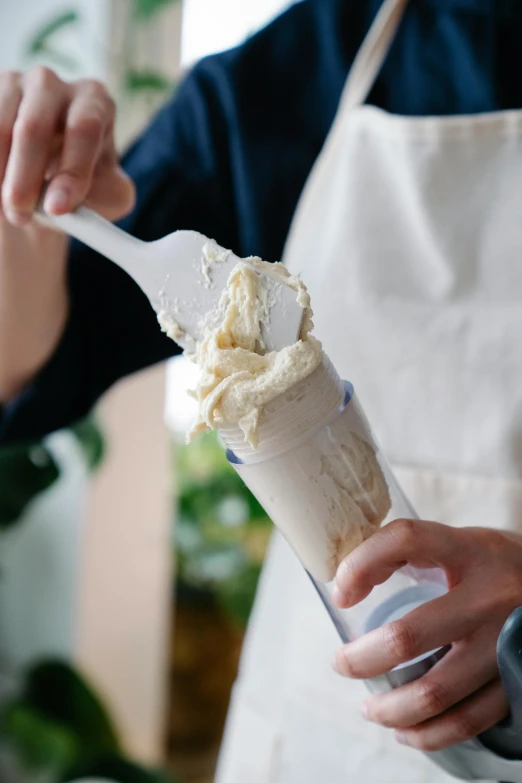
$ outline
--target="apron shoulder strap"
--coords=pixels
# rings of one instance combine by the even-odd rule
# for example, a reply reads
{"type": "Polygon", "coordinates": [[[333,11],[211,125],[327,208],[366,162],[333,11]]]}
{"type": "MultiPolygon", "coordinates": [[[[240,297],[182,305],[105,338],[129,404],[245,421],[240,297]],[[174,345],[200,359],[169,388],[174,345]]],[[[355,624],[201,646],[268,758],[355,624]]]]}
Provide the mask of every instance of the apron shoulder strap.
{"type": "Polygon", "coordinates": [[[384,0],[352,64],[341,98],[341,106],[343,110],[350,110],[364,103],[379,73],[390,48],[409,0],[384,0]]]}

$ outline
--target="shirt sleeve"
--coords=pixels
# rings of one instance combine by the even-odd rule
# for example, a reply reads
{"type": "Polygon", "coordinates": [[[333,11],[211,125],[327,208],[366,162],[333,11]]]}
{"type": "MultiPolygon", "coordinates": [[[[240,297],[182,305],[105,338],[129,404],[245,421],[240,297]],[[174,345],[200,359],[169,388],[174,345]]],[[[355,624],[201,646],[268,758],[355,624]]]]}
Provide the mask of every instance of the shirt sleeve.
{"type": "MultiPolygon", "coordinates": [[[[131,278],[117,266],[80,243],[72,241],[68,269],[70,316],[60,343],[51,359],[24,391],[2,410],[0,418],[0,443],[36,438],[69,425],[87,414],[102,394],[120,378],[179,353],[177,346],[162,333],[148,300],[131,278]]],[[[216,64],[213,58],[201,62],[184,81],[174,98],[160,112],[123,158],[123,165],[137,186],[137,202],[133,212],[118,224],[141,239],[153,240],[181,228],[197,230],[230,247],[235,245],[234,211],[227,162],[227,134],[220,102],[215,96],[216,64]]]]}

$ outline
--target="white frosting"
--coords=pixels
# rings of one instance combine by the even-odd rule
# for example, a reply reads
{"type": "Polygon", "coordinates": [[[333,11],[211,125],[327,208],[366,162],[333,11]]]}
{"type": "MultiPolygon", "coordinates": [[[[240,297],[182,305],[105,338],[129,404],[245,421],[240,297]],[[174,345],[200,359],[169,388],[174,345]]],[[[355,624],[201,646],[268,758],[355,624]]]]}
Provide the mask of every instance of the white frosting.
{"type": "Polygon", "coordinates": [[[292,448],[262,462],[236,465],[237,471],[265,509],[268,514],[292,546],[304,566],[315,579],[328,583],[333,579],[341,561],[354,549],[377,530],[391,509],[390,491],[374,447],[368,425],[356,401],[352,400],[334,420],[318,429],[292,448]]]}
{"type": "MultiPolygon", "coordinates": [[[[198,403],[198,418],[188,438],[210,428],[243,433],[247,451],[258,447],[258,428],[262,417],[260,455],[267,449],[277,453],[255,464],[238,465],[238,471],[293,546],[305,566],[316,579],[331,581],[341,560],[378,528],[390,510],[391,502],[388,487],[364,416],[356,404],[350,403],[336,419],[331,417],[344,398],[344,388],[337,374],[324,355],[320,342],[310,334],[313,327],[309,295],[303,283],[280,264],[269,264],[252,257],[236,265],[231,273],[217,310],[209,314],[201,329],[203,337],[192,357],[202,373],[193,394],[198,403]],[[262,335],[273,304],[264,282],[267,276],[293,288],[305,315],[299,341],[276,352],[266,352],[262,335]],[[317,401],[317,393],[325,405],[322,421],[314,421],[322,406],[317,401]],[[292,415],[296,405],[300,415],[292,415]]],[[[206,282],[212,282],[212,265],[226,259],[229,253],[210,241],[204,248],[202,268],[206,282]]],[[[170,315],[161,312],[158,317],[163,330],[174,340],[183,336],[183,330],[170,315]]]]}
{"type": "Polygon", "coordinates": [[[213,283],[212,278],[212,265],[226,262],[230,256],[231,251],[222,248],[213,240],[209,240],[203,248],[203,256],[201,262],[201,270],[204,280],[205,288],[211,288],[213,283]]]}
{"type": "Polygon", "coordinates": [[[177,342],[185,337],[185,332],[176,320],[166,311],[162,310],[157,314],[157,319],[163,332],[171,339],[177,342]]]}
{"type": "Polygon", "coordinates": [[[270,264],[254,258],[236,266],[230,275],[226,289],[221,299],[218,317],[213,313],[208,326],[203,329],[203,338],[196,348],[195,360],[201,370],[201,377],[194,394],[199,406],[198,420],[188,437],[192,438],[202,431],[236,425],[240,427],[249,443],[255,448],[257,441],[257,430],[260,414],[265,405],[314,371],[321,361],[322,351],[320,343],[310,335],[312,325],[308,294],[300,280],[291,276],[281,264],[270,264]],[[267,290],[264,286],[265,272],[295,289],[297,300],[306,312],[300,337],[296,343],[277,351],[265,353],[261,327],[268,321],[270,309],[267,290]]]}

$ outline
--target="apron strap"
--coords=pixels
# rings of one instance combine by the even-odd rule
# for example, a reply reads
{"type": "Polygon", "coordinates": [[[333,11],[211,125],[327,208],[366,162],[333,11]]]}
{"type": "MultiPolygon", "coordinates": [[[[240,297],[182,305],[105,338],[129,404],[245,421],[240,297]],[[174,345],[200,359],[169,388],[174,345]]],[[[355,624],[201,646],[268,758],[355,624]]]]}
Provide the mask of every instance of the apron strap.
{"type": "Polygon", "coordinates": [[[343,92],[341,103],[344,109],[350,110],[364,103],[373,86],[395,37],[396,32],[406,8],[408,0],[384,0],[352,64],[343,92]]]}

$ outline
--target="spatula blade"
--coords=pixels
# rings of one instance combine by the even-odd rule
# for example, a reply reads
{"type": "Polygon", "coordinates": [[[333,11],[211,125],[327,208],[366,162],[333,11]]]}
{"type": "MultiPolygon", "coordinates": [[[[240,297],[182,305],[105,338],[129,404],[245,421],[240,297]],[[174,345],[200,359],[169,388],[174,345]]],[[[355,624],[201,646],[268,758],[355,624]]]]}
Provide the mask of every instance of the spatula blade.
{"type": "MultiPolygon", "coordinates": [[[[192,231],[178,231],[154,243],[154,254],[160,253],[165,260],[167,272],[164,283],[153,306],[168,313],[188,336],[196,340],[201,339],[201,325],[206,316],[217,308],[223,292],[226,288],[230,274],[237,264],[244,261],[230,251],[223,249],[203,235],[192,231]],[[211,255],[211,263],[207,260],[206,255],[211,255]]],[[[304,312],[298,301],[295,290],[270,278],[266,278],[266,285],[270,287],[269,299],[270,303],[268,323],[263,327],[263,337],[267,351],[279,350],[296,342],[299,336],[304,312]]],[[[183,344],[183,338],[178,341],[183,344]]]]}

